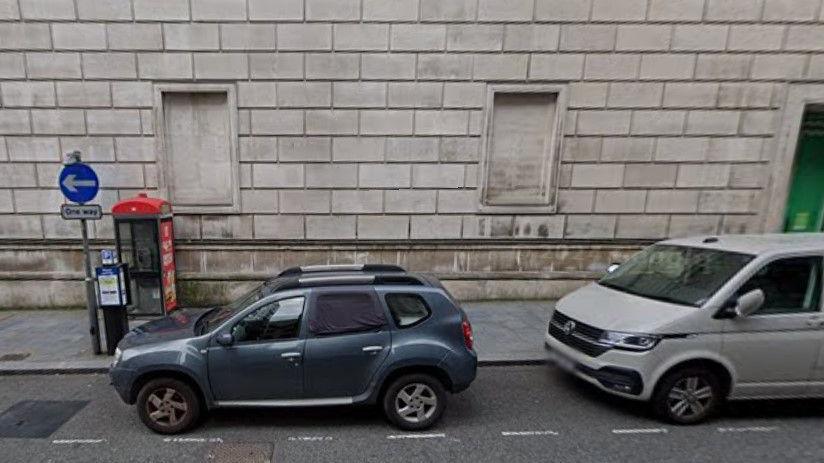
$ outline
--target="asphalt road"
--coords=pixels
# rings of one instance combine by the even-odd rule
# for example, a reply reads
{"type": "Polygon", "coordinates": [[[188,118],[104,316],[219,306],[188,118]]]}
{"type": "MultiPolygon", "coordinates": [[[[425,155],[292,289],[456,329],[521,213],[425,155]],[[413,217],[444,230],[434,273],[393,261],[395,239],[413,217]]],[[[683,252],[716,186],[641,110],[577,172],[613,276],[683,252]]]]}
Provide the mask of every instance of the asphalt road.
{"type": "Polygon", "coordinates": [[[223,410],[213,413],[202,426],[188,434],[170,438],[151,433],[139,421],[133,409],[120,402],[104,375],[36,376],[0,376],[0,412],[22,400],[81,400],[90,402],[47,438],[0,438],[0,462],[69,461],[226,462],[361,461],[507,461],[609,462],[718,461],[733,462],[824,461],[824,401],[750,402],[729,405],[722,416],[707,424],[685,427],[666,425],[648,416],[644,405],[615,399],[548,366],[482,367],[477,380],[467,392],[452,397],[441,424],[426,433],[408,434],[389,426],[377,410],[370,408],[340,408],[272,410],[223,410]]]}

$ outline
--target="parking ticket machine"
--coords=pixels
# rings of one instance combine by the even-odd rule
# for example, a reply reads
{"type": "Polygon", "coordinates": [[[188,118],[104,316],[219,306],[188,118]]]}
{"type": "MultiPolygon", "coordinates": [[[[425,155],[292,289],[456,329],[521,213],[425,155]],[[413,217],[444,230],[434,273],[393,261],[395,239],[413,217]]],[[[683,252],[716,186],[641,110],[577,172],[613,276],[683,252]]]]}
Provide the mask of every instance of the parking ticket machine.
{"type": "Polygon", "coordinates": [[[117,253],[121,262],[128,264],[131,288],[131,303],[128,308],[129,315],[163,315],[177,308],[174,247],[174,239],[171,204],[164,199],[148,197],[146,193],[140,193],[135,197],[121,200],[112,207],[117,253]]]}

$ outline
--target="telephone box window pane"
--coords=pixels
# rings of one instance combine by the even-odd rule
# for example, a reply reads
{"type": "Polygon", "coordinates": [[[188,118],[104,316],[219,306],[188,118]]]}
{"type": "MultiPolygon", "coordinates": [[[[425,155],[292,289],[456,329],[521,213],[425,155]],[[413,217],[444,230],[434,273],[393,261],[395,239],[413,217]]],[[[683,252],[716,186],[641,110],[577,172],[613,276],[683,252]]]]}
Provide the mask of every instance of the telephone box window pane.
{"type": "Polygon", "coordinates": [[[484,203],[488,205],[547,205],[549,201],[548,194],[553,176],[552,168],[554,128],[556,124],[558,93],[495,93],[493,101],[492,117],[488,128],[487,155],[487,162],[484,203]]]}
{"type": "Polygon", "coordinates": [[[231,206],[233,202],[233,185],[232,137],[228,96],[223,92],[165,92],[163,96],[164,128],[164,149],[167,162],[166,182],[171,203],[176,206],[231,206]]]}

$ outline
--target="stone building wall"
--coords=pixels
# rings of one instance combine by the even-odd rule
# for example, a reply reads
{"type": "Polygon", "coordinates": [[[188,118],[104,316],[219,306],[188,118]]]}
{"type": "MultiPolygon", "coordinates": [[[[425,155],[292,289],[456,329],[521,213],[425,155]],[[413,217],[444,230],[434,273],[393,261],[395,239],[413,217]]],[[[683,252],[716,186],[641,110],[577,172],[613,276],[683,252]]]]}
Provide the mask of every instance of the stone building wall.
{"type": "MultiPolygon", "coordinates": [[[[165,149],[158,141],[163,124],[161,86],[199,91],[213,84],[228,87],[234,160],[216,170],[238,197],[222,210],[183,206],[175,218],[177,239],[205,253],[231,251],[240,245],[285,249],[286,242],[316,242],[321,261],[335,261],[333,247],[344,242],[359,260],[358,248],[377,241],[391,249],[405,249],[413,243],[436,243],[460,255],[466,242],[507,247],[580,245],[607,240],[619,249],[656,239],[694,234],[761,231],[772,174],[790,167],[776,164],[776,136],[789,87],[824,82],[824,11],[819,0],[0,0],[0,245],[31,246],[68,263],[68,274],[6,258],[0,276],[8,285],[24,276],[30,281],[77,279],[76,259],[60,249],[77,245],[78,227],[57,215],[62,198],[56,184],[62,153],[78,148],[100,174],[103,190],[98,198],[104,208],[143,189],[164,196],[174,179],[160,177],[165,149]],[[560,135],[547,188],[550,206],[542,211],[516,207],[490,212],[480,204],[491,86],[508,85],[523,91],[548,85],[562,90],[567,107],[558,106],[560,135]]],[[[482,275],[456,258],[451,268],[430,269],[455,276],[482,275]]],[[[96,223],[93,235],[104,245],[113,235],[110,219],[96,223]]],[[[232,272],[229,261],[220,269],[197,267],[197,275],[232,272]]],[[[578,271],[590,271],[609,262],[582,259],[578,271]]],[[[483,275],[492,279],[509,268],[493,268],[483,275]]],[[[549,262],[533,270],[544,275],[554,270],[549,262]]]]}

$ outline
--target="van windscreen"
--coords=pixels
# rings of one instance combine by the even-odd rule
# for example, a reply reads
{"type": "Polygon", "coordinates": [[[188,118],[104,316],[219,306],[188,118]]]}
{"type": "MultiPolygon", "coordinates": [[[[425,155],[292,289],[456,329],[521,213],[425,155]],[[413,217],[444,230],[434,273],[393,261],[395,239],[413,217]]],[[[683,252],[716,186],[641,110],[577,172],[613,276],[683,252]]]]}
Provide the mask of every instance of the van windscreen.
{"type": "Polygon", "coordinates": [[[668,245],[654,245],[645,249],[604,277],[598,282],[603,286],[624,292],[661,301],[697,307],[703,304],[733,276],[755,257],[751,255],[702,248],[668,245]]]}

